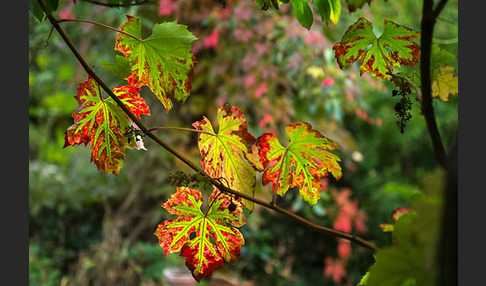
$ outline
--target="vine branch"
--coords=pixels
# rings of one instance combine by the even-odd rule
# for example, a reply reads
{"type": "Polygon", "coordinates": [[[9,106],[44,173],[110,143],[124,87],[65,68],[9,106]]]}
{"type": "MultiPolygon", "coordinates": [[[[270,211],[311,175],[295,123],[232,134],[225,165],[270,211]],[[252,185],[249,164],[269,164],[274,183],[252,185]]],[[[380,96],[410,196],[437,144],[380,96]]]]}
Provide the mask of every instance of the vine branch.
{"type": "Polygon", "coordinates": [[[447,2],[447,0],[443,0],[439,2],[436,9],[433,8],[433,0],[424,0],[423,5],[421,29],[422,34],[421,39],[420,67],[421,73],[422,99],[422,112],[425,118],[429,134],[431,138],[436,157],[440,165],[445,168],[447,167],[447,159],[446,154],[436,121],[432,102],[431,87],[431,71],[430,67],[432,42],[435,23],[437,17],[447,2]]]}
{"type": "MultiPolygon", "coordinates": [[[[369,249],[376,252],[379,248],[371,242],[365,240],[353,234],[348,233],[332,229],[312,222],[292,212],[265,201],[243,193],[234,190],[225,186],[218,181],[213,179],[203,170],[178,151],[154,134],[146,127],[136,117],[118,98],[106,84],[95,72],[88,64],[85,60],[62,28],[52,14],[48,14],[47,18],[58,32],[85,70],[100,86],[116,103],[139,128],[143,133],[195,171],[199,173],[210,181],[215,187],[224,192],[230,193],[251,201],[264,207],[271,209],[280,214],[285,215],[295,220],[310,229],[341,238],[349,240],[369,249]]],[[[47,12],[46,5],[43,0],[38,0],[42,8],[47,12]]]]}

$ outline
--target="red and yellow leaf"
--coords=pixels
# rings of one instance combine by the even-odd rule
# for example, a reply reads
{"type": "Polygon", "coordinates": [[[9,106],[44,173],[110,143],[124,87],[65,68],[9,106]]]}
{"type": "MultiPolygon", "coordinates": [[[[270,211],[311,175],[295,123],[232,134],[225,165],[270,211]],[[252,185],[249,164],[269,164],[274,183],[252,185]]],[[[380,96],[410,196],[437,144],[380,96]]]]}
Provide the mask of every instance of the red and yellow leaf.
{"type": "Polygon", "coordinates": [[[125,57],[129,59],[131,67],[131,74],[127,79],[130,85],[140,87],[144,85],[148,86],[162,103],[168,112],[173,106],[170,98],[173,97],[183,103],[189,95],[192,85],[191,83],[194,72],[193,68],[196,60],[191,50],[192,49],[191,42],[197,39],[193,34],[188,31],[186,26],[178,24],[175,22],[165,22],[154,26],[152,33],[149,37],[141,40],[142,26],[139,18],[127,15],[128,22],[120,26],[120,30],[135,37],[131,37],[123,33],[119,33],[116,40],[115,49],[121,52],[125,57]]]}
{"type": "MultiPolygon", "coordinates": [[[[119,171],[122,166],[125,156],[125,149],[130,146],[125,133],[132,123],[128,116],[117,105],[112,98],[102,99],[101,94],[101,90],[95,81],[89,76],[87,81],[79,84],[75,98],[78,102],[78,106],[71,116],[74,118],[74,124],[65,131],[65,143],[64,147],[91,143],[91,160],[102,172],[118,175],[119,171]]],[[[138,90],[140,89],[130,86],[118,86],[111,91],[124,103],[131,112],[139,118],[141,114],[151,115],[144,99],[140,97],[138,90]]]]}
{"type": "Polygon", "coordinates": [[[378,39],[373,32],[373,26],[369,21],[362,17],[358,21],[351,25],[343,36],[341,42],[336,42],[333,47],[336,59],[341,69],[350,65],[359,59],[359,68],[361,76],[364,72],[369,72],[372,76],[389,80],[394,66],[400,67],[401,65],[414,66],[419,59],[420,45],[412,40],[420,38],[420,33],[410,28],[400,25],[388,20],[384,20],[384,32],[378,39]],[[369,44],[372,47],[368,48],[369,44]]]}
{"type": "Polygon", "coordinates": [[[329,152],[331,150],[339,149],[338,144],[332,140],[325,137],[316,130],[312,129],[311,125],[307,123],[296,123],[287,127],[286,131],[289,138],[289,143],[287,147],[282,146],[275,135],[270,133],[265,133],[258,138],[261,160],[265,169],[263,176],[263,185],[273,182],[273,191],[282,196],[292,187],[299,187],[300,193],[310,205],[314,205],[320,197],[320,191],[322,188],[320,178],[327,176],[329,171],[338,180],[342,175],[341,167],[338,162],[340,161],[339,157],[329,152]]]}
{"type": "MultiPolygon", "coordinates": [[[[200,121],[193,123],[193,125],[196,129],[206,132],[199,135],[198,145],[200,150],[201,160],[204,171],[210,176],[214,178],[223,178],[222,183],[233,190],[253,196],[255,187],[255,170],[250,162],[254,162],[251,144],[256,140],[248,131],[245,117],[242,111],[236,107],[229,105],[223,105],[218,111],[217,120],[219,124],[219,129],[216,133],[209,120],[205,117],[200,121]]],[[[253,210],[253,202],[244,199],[243,204],[251,211],[253,210]]]]}
{"type": "Polygon", "coordinates": [[[223,266],[224,261],[234,264],[241,253],[241,247],[244,243],[244,239],[241,233],[234,227],[239,227],[245,224],[246,220],[243,213],[243,207],[238,201],[232,200],[230,195],[223,194],[215,188],[210,198],[210,208],[206,213],[201,210],[203,199],[200,191],[185,187],[177,187],[177,191],[167,202],[161,205],[170,213],[179,217],[174,220],[166,220],[160,224],[154,234],[159,238],[159,244],[167,254],[181,251],[180,255],[186,257],[186,265],[191,271],[194,278],[199,282],[202,278],[212,275],[215,268],[223,266]],[[235,208],[230,211],[229,204],[234,204],[235,208]]]}

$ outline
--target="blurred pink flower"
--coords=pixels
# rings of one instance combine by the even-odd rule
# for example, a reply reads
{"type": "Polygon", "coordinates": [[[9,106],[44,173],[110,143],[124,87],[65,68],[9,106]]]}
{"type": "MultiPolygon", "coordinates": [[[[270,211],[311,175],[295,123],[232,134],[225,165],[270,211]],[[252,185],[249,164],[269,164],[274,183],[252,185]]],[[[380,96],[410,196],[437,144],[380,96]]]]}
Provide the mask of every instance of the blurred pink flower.
{"type": "Polygon", "coordinates": [[[169,15],[173,12],[177,10],[178,6],[176,2],[175,1],[167,0],[159,0],[159,10],[158,12],[159,16],[165,16],[169,15]]]}
{"type": "Polygon", "coordinates": [[[345,262],[348,259],[352,251],[350,241],[348,240],[342,239],[338,239],[338,248],[337,252],[340,258],[341,257],[345,262]]]}
{"type": "Polygon", "coordinates": [[[331,257],[327,257],[325,260],[324,276],[327,277],[332,277],[334,282],[337,284],[346,276],[346,271],[343,264],[341,260],[335,260],[331,257]]]}
{"type": "Polygon", "coordinates": [[[205,39],[204,44],[204,46],[206,49],[215,48],[217,47],[218,43],[219,34],[217,29],[213,29],[209,37],[205,39]]]}
{"type": "Polygon", "coordinates": [[[264,94],[268,92],[268,90],[265,82],[264,82],[260,84],[255,91],[255,98],[259,98],[264,94]]]}
{"type": "Polygon", "coordinates": [[[273,121],[273,117],[269,114],[265,114],[263,117],[262,121],[261,119],[259,124],[261,127],[265,127],[269,122],[273,121]]]}
{"type": "Polygon", "coordinates": [[[325,88],[334,84],[335,82],[333,78],[329,77],[325,79],[322,82],[322,86],[325,88]]]}

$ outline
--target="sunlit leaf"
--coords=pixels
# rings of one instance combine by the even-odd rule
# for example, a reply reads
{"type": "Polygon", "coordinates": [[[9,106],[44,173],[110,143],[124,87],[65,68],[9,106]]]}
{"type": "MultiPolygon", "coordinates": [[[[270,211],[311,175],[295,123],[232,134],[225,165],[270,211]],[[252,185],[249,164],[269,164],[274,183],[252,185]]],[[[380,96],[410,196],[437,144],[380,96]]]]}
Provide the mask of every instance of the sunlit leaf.
{"type": "MultiPolygon", "coordinates": [[[[74,124],[65,131],[65,143],[64,147],[82,144],[91,144],[91,160],[102,172],[118,175],[125,158],[125,149],[131,146],[125,134],[131,126],[132,122],[120,107],[119,107],[112,98],[102,99],[101,90],[93,78],[89,77],[85,82],[79,84],[75,98],[79,104],[72,116],[74,119],[74,124]]],[[[145,103],[145,100],[139,96],[138,91],[140,89],[130,86],[120,86],[113,88],[113,92],[138,119],[143,114],[150,115],[149,110],[145,103]]]]}
{"type": "Polygon", "coordinates": [[[314,205],[320,197],[320,191],[322,188],[320,178],[327,176],[329,171],[337,180],[342,176],[341,167],[338,162],[340,161],[339,157],[328,151],[339,149],[338,144],[332,140],[325,137],[316,130],[312,129],[311,125],[307,123],[296,123],[287,127],[286,131],[289,138],[289,142],[287,147],[282,146],[275,135],[270,133],[265,133],[258,138],[261,160],[265,168],[263,176],[263,185],[273,182],[273,191],[282,196],[292,187],[299,187],[300,193],[310,205],[314,205]]]}
{"type": "Polygon", "coordinates": [[[246,223],[242,206],[238,201],[232,200],[230,195],[223,194],[215,188],[210,197],[210,208],[206,213],[201,210],[203,199],[201,192],[187,187],[177,187],[177,191],[167,202],[161,205],[170,213],[179,217],[174,220],[164,220],[158,227],[154,234],[159,238],[159,244],[167,254],[181,251],[180,255],[186,257],[186,265],[191,271],[193,276],[198,282],[203,278],[212,274],[215,268],[223,266],[224,261],[234,264],[241,253],[241,247],[244,243],[244,238],[237,228],[246,223]],[[232,210],[228,209],[231,204],[235,206],[232,210]]]}
{"type": "Polygon", "coordinates": [[[361,76],[364,72],[369,72],[372,76],[385,79],[390,79],[394,66],[400,67],[402,65],[413,66],[418,62],[420,49],[420,45],[411,39],[419,39],[420,33],[410,28],[400,25],[388,20],[384,20],[384,32],[378,39],[373,32],[373,26],[369,21],[362,17],[358,21],[351,25],[343,36],[341,42],[336,42],[333,47],[337,61],[341,69],[350,65],[359,60],[359,68],[361,76]]]}
{"type": "Polygon", "coordinates": [[[168,112],[173,106],[170,98],[173,97],[183,103],[189,95],[192,86],[191,81],[194,73],[193,68],[196,61],[191,50],[192,49],[191,42],[197,39],[193,34],[188,31],[186,26],[178,24],[175,22],[165,22],[154,26],[151,35],[145,39],[141,39],[142,26],[139,18],[127,14],[128,22],[120,26],[121,30],[139,39],[136,39],[120,32],[117,36],[115,49],[123,53],[124,56],[130,60],[131,66],[131,75],[127,78],[130,84],[138,87],[146,85],[150,88],[165,107],[168,112]]]}
{"type": "MultiPolygon", "coordinates": [[[[248,131],[245,117],[242,111],[236,107],[229,105],[223,105],[218,111],[217,119],[219,126],[217,133],[213,128],[210,121],[205,117],[200,121],[193,123],[193,125],[196,129],[206,132],[199,135],[198,145],[200,150],[201,160],[204,170],[207,174],[214,178],[225,178],[220,181],[228,187],[234,190],[253,196],[255,187],[255,170],[247,159],[252,153],[251,144],[256,140],[248,131]]],[[[253,210],[253,202],[244,199],[244,204],[250,211],[253,210]]]]}

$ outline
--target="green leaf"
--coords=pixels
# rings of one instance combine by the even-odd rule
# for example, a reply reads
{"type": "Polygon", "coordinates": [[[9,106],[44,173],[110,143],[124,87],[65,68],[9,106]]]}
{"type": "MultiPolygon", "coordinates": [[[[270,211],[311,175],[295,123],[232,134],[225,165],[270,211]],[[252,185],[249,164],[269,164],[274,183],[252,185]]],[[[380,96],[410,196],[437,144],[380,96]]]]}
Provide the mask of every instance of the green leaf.
{"type": "Polygon", "coordinates": [[[29,9],[34,16],[40,21],[42,22],[47,16],[48,15],[57,10],[59,6],[59,0],[44,0],[46,7],[47,15],[46,13],[43,9],[38,0],[29,0],[29,9]]]}
{"type": "Polygon", "coordinates": [[[263,176],[263,185],[273,182],[273,191],[282,196],[292,187],[299,187],[300,193],[310,205],[314,205],[320,197],[320,191],[323,187],[319,178],[327,176],[329,171],[337,180],[342,176],[341,167],[338,163],[340,161],[339,157],[327,151],[339,149],[338,144],[332,140],[325,137],[316,130],[312,129],[311,125],[307,123],[296,123],[287,127],[286,131],[289,138],[289,143],[287,147],[282,146],[275,135],[270,133],[265,133],[258,138],[261,160],[265,169],[263,176]]]}
{"type": "Polygon", "coordinates": [[[191,42],[197,39],[194,35],[187,30],[187,26],[177,24],[176,22],[165,22],[154,26],[151,35],[145,39],[141,39],[142,26],[138,17],[127,15],[128,22],[120,26],[120,30],[129,34],[137,38],[137,39],[122,33],[118,33],[116,42],[115,49],[121,52],[125,57],[129,59],[131,66],[131,74],[127,79],[131,85],[138,87],[146,85],[151,89],[164,106],[168,112],[174,106],[169,98],[173,97],[183,103],[189,95],[191,88],[191,82],[194,72],[193,68],[196,60],[191,50],[192,49],[191,42]]]}
{"type": "MultiPolygon", "coordinates": [[[[247,161],[247,157],[251,152],[251,144],[255,139],[247,130],[247,126],[245,117],[242,111],[236,107],[225,104],[218,111],[217,120],[219,124],[219,129],[216,133],[209,120],[205,117],[200,121],[193,123],[193,125],[196,129],[206,132],[199,135],[198,145],[200,150],[201,160],[204,170],[207,174],[214,178],[225,178],[220,181],[228,187],[236,191],[253,196],[255,188],[255,171],[251,164],[247,161]]],[[[251,211],[253,210],[253,202],[244,199],[245,206],[251,211]]]]}
{"type": "Polygon", "coordinates": [[[179,217],[174,220],[164,220],[158,227],[154,234],[159,238],[159,245],[163,248],[165,255],[181,251],[181,256],[186,257],[186,265],[191,271],[194,278],[199,282],[203,277],[210,276],[216,267],[222,267],[224,261],[235,263],[241,253],[241,247],[244,243],[244,238],[237,228],[246,223],[242,206],[239,202],[232,200],[230,196],[222,193],[215,188],[210,197],[210,209],[205,213],[200,210],[203,202],[202,192],[185,187],[177,187],[177,191],[167,202],[161,205],[170,213],[179,217]],[[233,210],[229,210],[230,203],[237,205],[233,210]]]}
{"type": "Polygon", "coordinates": [[[299,23],[304,27],[309,30],[311,28],[313,21],[313,16],[312,11],[307,1],[308,0],[290,0],[291,4],[293,8],[294,13],[299,23]]]}
{"type": "MultiPolygon", "coordinates": [[[[369,275],[366,284],[368,286],[388,286],[415,285],[412,283],[418,279],[424,281],[422,272],[423,266],[422,254],[418,250],[413,248],[408,251],[402,251],[396,248],[384,248],[377,251],[375,255],[376,259],[376,263],[369,269],[369,275]]],[[[431,285],[429,284],[419,284],[422,285],[431,285]]]]}
{"type": "Polygon", "coordinates": [[[359,68],[361,76],[364,72],[369,72],[372,76],[389,80],[394,66],[400,67],[401,65],[414,66],[419,60],[420,45],[412,41],[412,39],[419,39],[420,33],[414,30],[384,19],[384,32],[378,39],[373,32],[373,26],[369,21],[362,17],[358,21],[351,25],[343,36],[341,42],[336,42],[333,47],[336,59],[341,69],[343,69],[348,66],[359,60],[359,68]],[[369,44],[372,47],[368,48],[369,44]]]}
{"type": "Polygon", "coordinates": [[[116,54],[116,58],[115,63],[111,63],[103,60],[101,62],[102,67],[107,70],[111,71],[115,76],[122,78],[127,78],[131,73],[131,68],[130,61],[126,58],[122,56],[116,54]]]}
{"type": "MultiPolygon", "coordinates": [[[[125,149],[132,146],[125,135],[132,123],[130,119],[112,98],[104,99],[101,98],[101,90],[95,81],[89,76],[85,82],[79,84],[77,94],[75,97],[79,104],[72,116],[74,119],[74,124],[65,131],[65,143],[64,147],[91,143],[91,160],[99,169],[106,173],[117,175],[122,166],[125,156],[125,149]]],[[[130,86],[118,86],[111,91],[123,102],[132,113],[139,118],[141,114],[150,115],[149,111],[144,99],[139,96],[137,88],[130,86]]]]}
{"type": "Polygon", "coordinates": [[[323,22],[326,23],[330,20],[335,26],[338,23],[341,11],[341,4],[340,0],[315,0],[314,2],[320,15],[323,22]]]}

